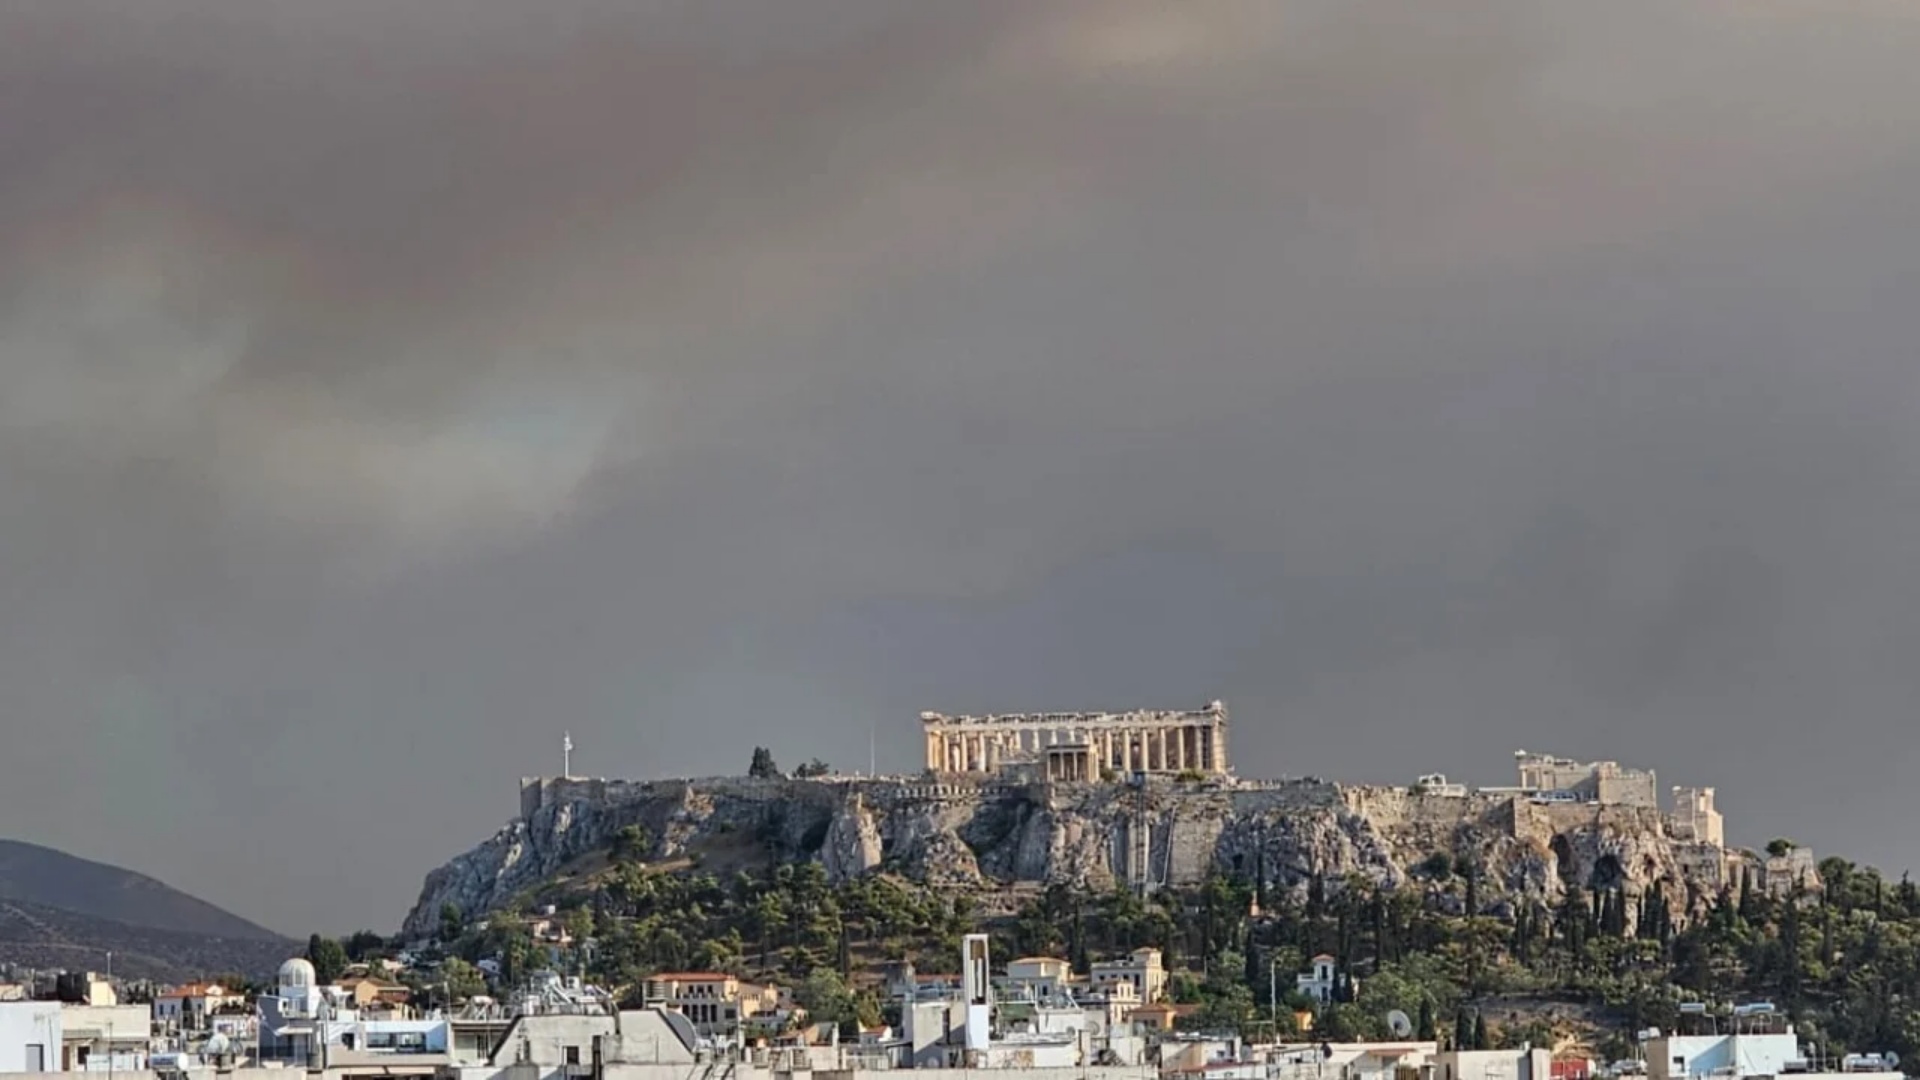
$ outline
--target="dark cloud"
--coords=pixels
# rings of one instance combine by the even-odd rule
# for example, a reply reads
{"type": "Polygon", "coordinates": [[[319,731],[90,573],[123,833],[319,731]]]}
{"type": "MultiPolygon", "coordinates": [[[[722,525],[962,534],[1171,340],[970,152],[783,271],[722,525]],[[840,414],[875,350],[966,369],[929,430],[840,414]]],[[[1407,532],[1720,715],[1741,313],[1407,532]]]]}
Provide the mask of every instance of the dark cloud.
{"type": "Polygon", "coordinates": [[[738,770],[752,744],[862,766],[872,732],[884,767],[911,767],[917,711],[1231,703],[1241,770],[1396,782],[1431,769],[1499,782],[1516,746],[1622,759],[1718,788],[1741,841],[1781,834],[1903,868],[1920,852],[1890,821],[1910,761],[1920,605],[1905,564],[1920,534],[1912,284],[1920,265],[1920,127],[1909,117],[1920,24],[1895,3],[1574,4],[1479,0],[1391,12],[1322,0],[899,3],[865,0],[413,4],[58,0],[0,14],[0,677],[8,720],[0,799],[11,832],[152,871],[285,931],[394,925],[425,871],[505,818],[519,774],[550,770],[563,727],[595,771],[644,775],[738,770]]]}

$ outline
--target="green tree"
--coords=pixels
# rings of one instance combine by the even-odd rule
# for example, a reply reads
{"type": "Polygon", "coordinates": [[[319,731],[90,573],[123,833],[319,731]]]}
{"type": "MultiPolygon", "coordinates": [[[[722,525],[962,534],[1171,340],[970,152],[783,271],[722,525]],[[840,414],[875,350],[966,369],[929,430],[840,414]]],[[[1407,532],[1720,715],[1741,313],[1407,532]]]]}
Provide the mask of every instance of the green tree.
{"type": "Polygon", "coordinates": [[[322,985],[330,985],[338,981],[344,973],[349,961],[346,950],[338,940],[313,933],[309,940],[306,957],[315,969],[316,982],[322,985]]]}
{"type": "Polygon", "coordinates": [[[455,1002],[465,1001],[485,993],[486,985],[483,975],[475,966],[455,956],[444,962],[441,969],[441,977],[448,997],[455,1002]]]}
{"type": "Polygon", "coordinates": [[[592,911],[585,907],[578,907],[568,912],[564,920],[564,926],[567,933],[577,944],[594,935],[595,929],[595,919],[592,911]]]}
{"type": "Polygon", "coordinates": [[[1368,1019],[1357,1005],[1335,1003],[1324,1008],[1316,1020],[1314,1028],[1317,1035],[1329,1041],[1338,1042],[1360,1041],[1366,1033],[1368,1019]]]}
{"type": "Polygon", "coordinates": [[[634,823],[623,827],[616,833],[612,847],[612,853],[615,861],[638,861],[643,859],[652,851],[654,840],[652,834],[644,824],[634,823]]]}
{"type": "Polygon", "coordinates": [[[386,942],[379,934],[366,930],[353,933],[344,943],[344,948],[349,959],[355,962],[364,962],[381,957],[386,947],[386,942]]]}
{"type": "Polygon", "coordinates": [[[753,751],[748,772],[749,777],[760,779],[771,779],[781,776],[778,766],[768,748],[756,746],[753,751]]]}
{"type": "Polygon", "coordinates": [[[442,904],[439,915],[439,940],[444,943],[450,943],[458,939],[464,931],[464,917],[460,908],[451,902],[442,904]]]}
{"type": "Polygon", "coordinates": [[[829,776],[832,771],[831,765],[819,758],[815,758],[795,768],[793,775],[797,778],[815,778],[829,776]]]}
{"type": "Polygon", "coordinates": [[[1489,1039],[1489,1035],[1484,1014],[1476,1013],[1474,1021],[1472,1038],[1473,1044],[1473,1049],[1478,1050],[1492,1049],[1489,1039]]]}
{"type": "Polygon", "coordinates": [[[856,1025],[860,1022],[862,1006],[838,973],[829,968],[820,967],[808,974],[794,989],[795,1001],[803,1007],[815,1022],[830,1022],[839,1025],[843,1031],[850,1025],[856,1025]]]}

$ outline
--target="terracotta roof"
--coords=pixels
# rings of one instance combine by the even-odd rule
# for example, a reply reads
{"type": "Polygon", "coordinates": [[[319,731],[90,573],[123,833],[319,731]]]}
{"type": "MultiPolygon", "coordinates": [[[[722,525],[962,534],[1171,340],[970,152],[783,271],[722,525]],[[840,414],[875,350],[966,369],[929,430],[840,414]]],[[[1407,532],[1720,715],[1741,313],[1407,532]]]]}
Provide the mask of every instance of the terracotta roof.
{"type": "Polygon", "coordinates": [[[220,989],[219,985],[214,982],[189,982],[184,986],[178,986],[165,994],[160,997],[204,997],[220,989]]]}

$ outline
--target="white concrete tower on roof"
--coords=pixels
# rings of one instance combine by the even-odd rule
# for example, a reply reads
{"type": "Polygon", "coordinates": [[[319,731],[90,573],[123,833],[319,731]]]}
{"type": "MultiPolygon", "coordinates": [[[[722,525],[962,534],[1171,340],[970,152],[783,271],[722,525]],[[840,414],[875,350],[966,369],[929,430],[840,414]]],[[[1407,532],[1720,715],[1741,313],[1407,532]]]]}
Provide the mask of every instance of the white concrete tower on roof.
{"type": "Polygon", "coordinates": [[[316,970],[313,964],[304,958],[297,957],[288,960],[281,965],[278,974],[278,985],[283,989],[314,987],[317,979],[316,970]]]}
{"type": "Polygon", "coordinates": [[[279,968],[275,1007],[281,1016],[307,1018],[316,1016],[323,996],[314,965],[304,958],[297,957],[288,960],[279,968]]]}
{"type": "Polygon", "coordinates": [[[920,715],[926,742],[926,768],[933,773],[994,774],[1005,764],[1020,761],[1047,761],[1050,778],[1058,780],[1094,780],[1107,773],[1123,775],[1137,773],[1229,775],[1226,707],[1218,700],[1199,710],[1009,714],[959,717],[930,712],[920,715]]]}

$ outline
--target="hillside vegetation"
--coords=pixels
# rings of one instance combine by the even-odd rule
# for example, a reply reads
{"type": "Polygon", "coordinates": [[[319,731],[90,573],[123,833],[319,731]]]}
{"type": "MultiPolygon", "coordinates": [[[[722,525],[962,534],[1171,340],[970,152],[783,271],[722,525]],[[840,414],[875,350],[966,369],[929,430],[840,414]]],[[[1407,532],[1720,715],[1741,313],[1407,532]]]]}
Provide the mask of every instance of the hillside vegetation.
{"type": "Polygon", "coordinates": [[[0,900],[0,962],[45,970],[104,970],[108,951],[112,953],[112,971],[118,977],[178,983],[224,971],[258,976],[274,971],[280,962],[297,951],[295,943],[278,939],[226,938],[141,927],[60,909],[17,901],[0,900]]]}
{"type": "MultiPolygon", "coordinates": [[[[1474,868],[1436,859],[1417,881],[1389,890],[1360,879],[1315,879],[1304,888],[1264,891],[1249,879],[1223,875],[1144,899],[1126,892],[1051,887],[989,898],[873,873],[835,885],[817,862],[707,867],[698,853],[666,869],[640,861],[650,841],[636,826],[605,852],[518,898],[522,913],[552,904],[576,938],[594,940],[589,972],[616,987],[634,987],[649,971],[714,968],[795,984],[817,1015],[872,1023],[887,1011],[876,986],[880,963],[911,958],[924,971],[957,971],[959,935],[981,927],[992,933],[999,958],[1045,953],[1070,958],[1076,967],[1141,945],[1164,949],[1176,1000],[1201,1006],[1187,1025],[1261,1033],[1292,1028],[1292,1010],[1268,1011],[1270,999],[1290,1003],[1293,976],[1314,953],[1331,953],[1360,988],[1320,1013],[1316,1031],[1332,1038],[1381,1037],[1388,1010],[1403,1009],[1430,1036],[1465,1045],[1534,1043],[1582,1050],[1606,1060],[1631,1053],[1631,1032],[1650,1025],[1672,1028],[1682,1001],[1774,1001],[1829,1050],[1920,1050],[1920,890],[1835,858],[1821,864],[1824,892],[1775,897],[1737,886],[1708,901],[1703,915],[1682,926],[1657,890],[1572,889],[1558,906],[1516,904],[1493,893],[1474,868]]],[[[449,906],[441,929],[457,953],[503,956],[510,976],[540,961],[523,919],[500,917],[470,926],[449,906]]]]}

